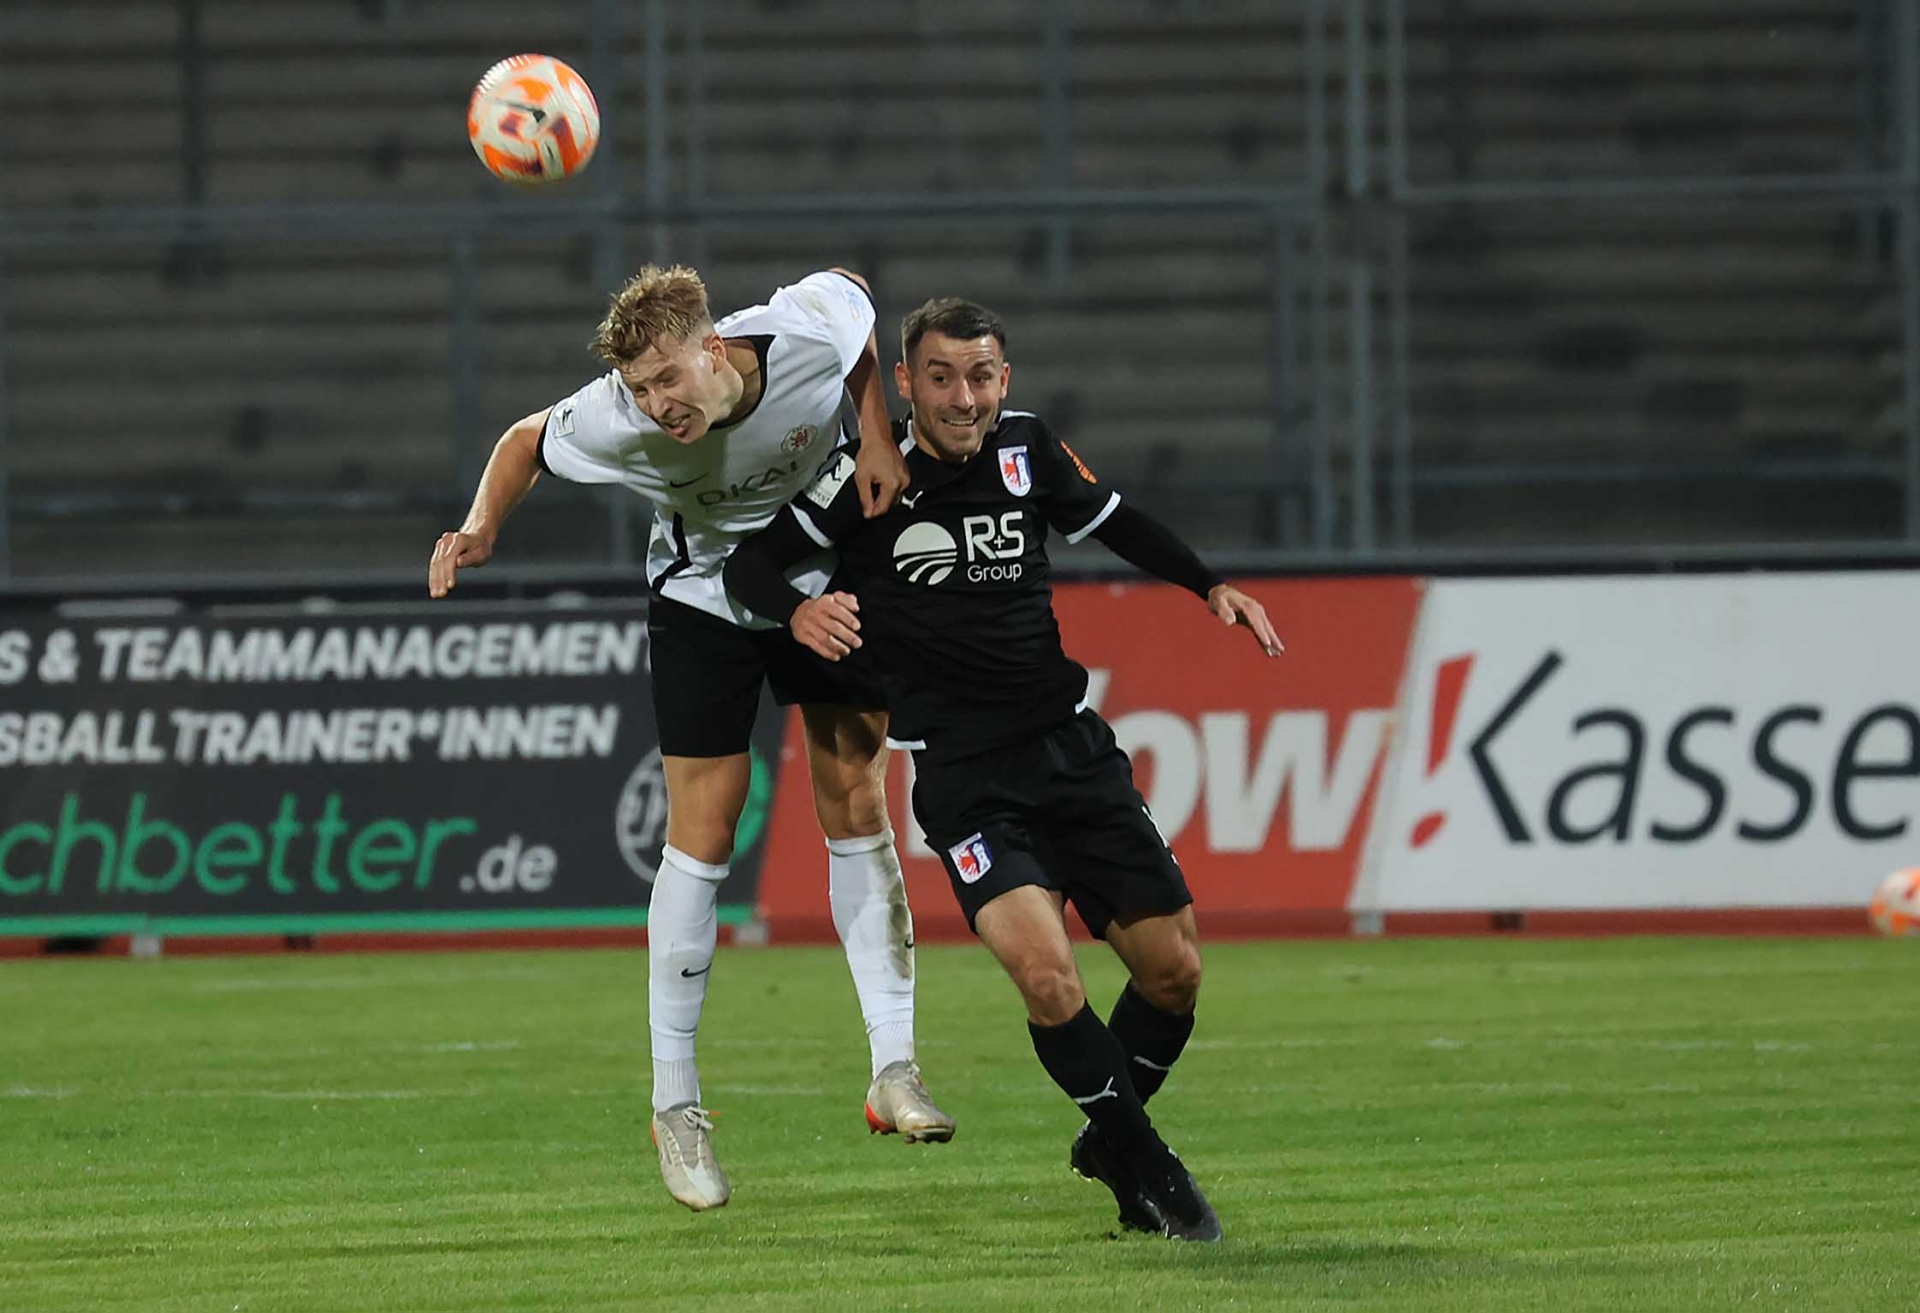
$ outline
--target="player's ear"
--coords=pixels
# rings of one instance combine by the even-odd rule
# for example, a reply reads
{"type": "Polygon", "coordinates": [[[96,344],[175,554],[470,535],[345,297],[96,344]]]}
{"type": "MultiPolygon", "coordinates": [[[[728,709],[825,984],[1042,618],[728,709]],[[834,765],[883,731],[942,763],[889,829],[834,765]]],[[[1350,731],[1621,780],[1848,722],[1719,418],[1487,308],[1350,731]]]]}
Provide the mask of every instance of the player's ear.
{"type": "Polygon", "coordinates": [[[1001,381],[1001,395],[1003,400],[1009,391],[1011,369],[1010,362],[1003,362],[1001,381]]]}
{"type": "Polygon", "coordinates": [[[912,401],[911,376],[906,364],[902,362],[897,362],[894,369],[894,373],[898,394],[903,400],[912,401]]]}

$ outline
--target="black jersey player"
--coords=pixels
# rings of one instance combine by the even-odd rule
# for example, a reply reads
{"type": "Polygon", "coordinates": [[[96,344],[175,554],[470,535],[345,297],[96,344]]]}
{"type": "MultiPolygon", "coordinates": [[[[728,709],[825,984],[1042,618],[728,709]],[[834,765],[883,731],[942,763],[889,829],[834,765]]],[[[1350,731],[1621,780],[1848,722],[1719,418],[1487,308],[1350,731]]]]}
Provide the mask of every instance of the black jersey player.
{"type": "Polygon", "coordinates": [[[886,515],[865,519],[852,484],[854,455],[839,452],[790,506],[735,552],[724,574],[730,593],[756,614],[788,624],[798,640],[831,659],[868,645],[891,709],[891,743],[915,752],[914,809],[972,927],[1023,993],[1033,1045],[1045,1069],[1088,1117],[1070,1152],[1073,1168],[1113,1189],[1124,1225],[1188,1239],[1218,1239],[1221,1225],[1186,1169],[1156,1133],[1143,1106],[1165,1079],[1192,1031],[1201,967],[1190,895],[1178,865],[1154,824],[1109,726],[1086,705],[1087,672],[1064,654],[1052,607],[1045,539],[1050,528],[1074,543],[1092,535],[1137,567],[1196,592],[1222,622],[1245,626],[1270,656],[1281,648],[1262,606],[1212,573],[1185,544],[1106,485],[1034,415],[1002,408],[1010,376],[1002,322],[984,307],[952,299],[929,302],[906,318],[896,380],[913,413],[895,429],[911,475],[910,489],[886,515]],[[1089,1008],[1065,927],[1064,904],[1070,900],[1091,932],[1115,948],[1131,977],[1106,1024],[1089,1008]],[[785,582],[785,567],[828,544],[840,550],[841,568],[828,594],[811,600],[785,582]]]}

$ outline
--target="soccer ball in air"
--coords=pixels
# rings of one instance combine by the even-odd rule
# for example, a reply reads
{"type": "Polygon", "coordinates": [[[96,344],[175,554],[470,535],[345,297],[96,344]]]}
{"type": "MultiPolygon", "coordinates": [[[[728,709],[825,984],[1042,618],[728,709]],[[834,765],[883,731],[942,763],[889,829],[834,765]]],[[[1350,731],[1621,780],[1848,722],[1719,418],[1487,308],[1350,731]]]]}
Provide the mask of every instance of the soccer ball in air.
{"type": "Polygon", "coordinates": [[[496,176],[515,185],[541,185],[569,177],[587,166],[600,136],[600,117],[595,99],[585,80],[566,63],[545,55],[529,53],[505,58],[486,72],[472,92],[468,114],[469,141],[482,162],[496,176]]]}
{"type": "Polygon", "coordinates": [[[1890,874],[1877,888],[1869,903],[1869,915],[1873,925],[1882,934],[1892,936],[1920,935],[1920,867],[1890,874]]]}

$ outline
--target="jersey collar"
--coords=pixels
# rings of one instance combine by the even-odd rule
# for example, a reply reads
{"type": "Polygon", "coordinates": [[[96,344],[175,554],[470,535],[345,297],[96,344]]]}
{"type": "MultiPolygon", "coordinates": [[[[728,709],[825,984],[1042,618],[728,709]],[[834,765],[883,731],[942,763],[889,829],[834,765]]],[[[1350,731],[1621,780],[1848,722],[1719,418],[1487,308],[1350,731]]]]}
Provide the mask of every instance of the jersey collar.
{"type": "Polygon", "coordinates": [[[987,435],[978,451],[964,463],[953,465],[941,460],[922,449],[914,438],[913,420],[910,414],[903,422],[902,441],[905,448],[904,457],[912,472],[914,488],[937,488],[946,486],[963,478],[973,470],[998,429],[998,423],[987,435]]]}
{"type": "Polygon", "coordinates": [[[757,356],[761,382],[760,392],[746,411],[737,417],[723,423],[711,425],[710,431],[718,432],[737,428],[756,412],[772,387],[769,359],[773,336],[761,334],[726,339],[730,341],[743,341],[749,344],[757,356]]]}

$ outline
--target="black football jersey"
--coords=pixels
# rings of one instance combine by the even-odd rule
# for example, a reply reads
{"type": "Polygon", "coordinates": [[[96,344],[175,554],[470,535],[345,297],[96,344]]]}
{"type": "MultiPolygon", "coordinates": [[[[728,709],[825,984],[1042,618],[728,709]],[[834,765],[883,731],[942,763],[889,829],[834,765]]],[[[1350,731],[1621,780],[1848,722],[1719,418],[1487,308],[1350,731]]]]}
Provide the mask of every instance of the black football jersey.
{"type": "Polygon", "coordinates": [[[912,484],[885,516],[864,519],[854,481],[854,447],[838,450],[786,511],[817,544],[838,547],[842,561],[833,585],[859,597],[862,636],[880,670],[891,715],[891,742],[945,758],[965,756],[1033,736],[1070,718],[1084,706],[1088,673],[1064,654],[1052,606],[1046,538],[1050,528],[1077,543],[1104,522],[1120,503],[1120,494],[1101,483],[1076,454],[1031,413],[1005,410],[975,456],[963,465],[946,464],[913,445],[910,420],[896,423],[912,484]]]}

